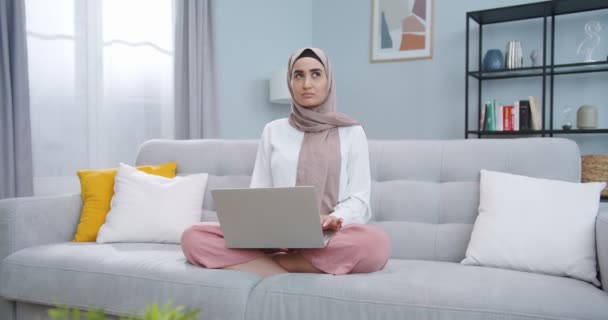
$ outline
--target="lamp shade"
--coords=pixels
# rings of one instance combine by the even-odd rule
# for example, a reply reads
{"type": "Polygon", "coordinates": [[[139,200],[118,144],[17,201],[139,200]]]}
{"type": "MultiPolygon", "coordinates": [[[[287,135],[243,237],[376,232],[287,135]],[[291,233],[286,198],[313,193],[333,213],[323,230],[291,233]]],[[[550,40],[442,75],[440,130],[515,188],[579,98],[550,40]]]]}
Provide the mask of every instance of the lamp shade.
{"type": "Polygon", "coordinates": [[[275,70],[272,74],[269,87],[270,91],[270,102],[278,104],[291,104],[291,96],[288,89],[286,77],[287,77],[287,69],[283,68],[284,69],[275,70]]]}

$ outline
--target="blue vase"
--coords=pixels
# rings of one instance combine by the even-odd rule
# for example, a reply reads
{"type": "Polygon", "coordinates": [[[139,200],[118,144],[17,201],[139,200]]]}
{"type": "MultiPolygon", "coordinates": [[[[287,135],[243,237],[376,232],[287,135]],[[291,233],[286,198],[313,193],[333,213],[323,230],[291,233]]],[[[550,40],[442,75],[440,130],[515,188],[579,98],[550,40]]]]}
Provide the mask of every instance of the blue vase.
{"type": "Polygon", "coordinates": [[[486,71],[493,71],[500,70],[504,68],[504,59],[501,50],[497,49],[491,49],[486,52],[486,53],[483,60],[483,70],[486,71]]]}

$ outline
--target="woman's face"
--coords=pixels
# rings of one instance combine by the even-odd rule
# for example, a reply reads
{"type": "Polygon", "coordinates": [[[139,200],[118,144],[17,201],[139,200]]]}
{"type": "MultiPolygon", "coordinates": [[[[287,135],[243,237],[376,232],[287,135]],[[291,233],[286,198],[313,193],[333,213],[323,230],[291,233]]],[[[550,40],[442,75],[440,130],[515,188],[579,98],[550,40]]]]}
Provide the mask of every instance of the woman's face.
{"type": "Polygon", "coordinates": [[[310,108],[318,106],[324,101],[327,95],[327,88],[328,82],[326,73],[323,65],[316,59],[308,57],[297,59],[293,66],[290,81],[294,96],[295,101],[300,105],[304,107],[310,108]]]}

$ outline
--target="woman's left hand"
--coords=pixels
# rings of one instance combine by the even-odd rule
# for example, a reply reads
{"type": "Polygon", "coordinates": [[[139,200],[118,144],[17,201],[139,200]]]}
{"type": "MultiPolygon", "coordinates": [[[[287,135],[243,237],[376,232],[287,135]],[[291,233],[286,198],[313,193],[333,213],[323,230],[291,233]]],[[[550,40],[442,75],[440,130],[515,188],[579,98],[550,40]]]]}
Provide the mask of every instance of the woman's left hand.
{"type": "Polygon", "coordinates": [[[342,218],[338,218],[334,216],[328,215],[320,215],[321,223],[323,231],[327,230],[336,231],[341,228],[343,222],[342,218]]]}

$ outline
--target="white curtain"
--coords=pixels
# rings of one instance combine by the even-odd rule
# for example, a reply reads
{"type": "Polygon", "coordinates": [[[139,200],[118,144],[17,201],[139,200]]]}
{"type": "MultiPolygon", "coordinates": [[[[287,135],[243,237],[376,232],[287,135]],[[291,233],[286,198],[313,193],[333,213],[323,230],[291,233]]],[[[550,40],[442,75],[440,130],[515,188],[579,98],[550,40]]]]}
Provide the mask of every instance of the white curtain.
{"type": "Polygon", "coordinates": [[[173,77],[174,0],[26,0],[30,86],[35,196],[79,191],[79,183],[76,174],[77,169],[116,167],[119,162],[133,163],[139,146],[143,141],[154,138],[174,138],[173,77]]]}

